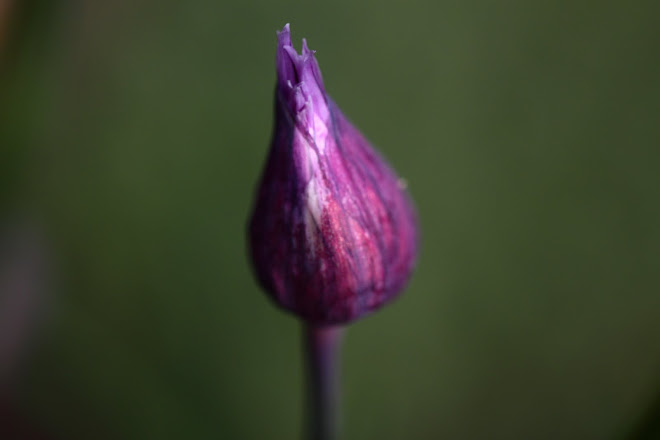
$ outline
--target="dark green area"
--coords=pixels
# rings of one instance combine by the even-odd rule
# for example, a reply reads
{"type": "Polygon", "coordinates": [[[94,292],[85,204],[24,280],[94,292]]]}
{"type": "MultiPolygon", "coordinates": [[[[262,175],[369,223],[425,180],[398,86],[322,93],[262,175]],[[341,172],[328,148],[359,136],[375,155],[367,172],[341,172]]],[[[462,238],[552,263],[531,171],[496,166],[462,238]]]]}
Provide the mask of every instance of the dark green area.
{"type": "Polygon", "coordinates": [[[296,47],[304,35],[317,54],[330,95],[407,180],[422,222],[423,252],[411,285],[398,302],[348,329],[344,360],[345,439],[619,439],[632,429],[660,389],[660,78],[658,8],[654,2],[505,2],[367,1],[121,2],[32,2],[49,14],[25,14],[0,83],[0,213],[31,211],[48,232],[55,269],[53,311],[20,385],[20,402],[30,416],[62,439],[298,439],[302,401],[299,323],[274,308],[254,283],[246,258],[244,232],[254,187],[267,151],[271,129],[276,31],[289,21],[296,47]]]}

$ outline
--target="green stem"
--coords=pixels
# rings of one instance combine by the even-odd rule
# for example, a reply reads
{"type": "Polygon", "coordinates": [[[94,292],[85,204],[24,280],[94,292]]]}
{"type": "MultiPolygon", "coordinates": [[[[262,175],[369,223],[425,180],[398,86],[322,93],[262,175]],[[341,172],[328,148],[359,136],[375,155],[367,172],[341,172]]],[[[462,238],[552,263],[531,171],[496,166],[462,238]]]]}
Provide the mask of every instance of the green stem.
{"type": "Polygon", "coordinates": [[[307,382],[306,420],[305,435],[307,440],[336,440],[338,435],[339,405],[339,362],[340,347],[344,329],[338,326],[334,327],[323,327],[306,324],[303,330],[303,344],[307,382]]]}

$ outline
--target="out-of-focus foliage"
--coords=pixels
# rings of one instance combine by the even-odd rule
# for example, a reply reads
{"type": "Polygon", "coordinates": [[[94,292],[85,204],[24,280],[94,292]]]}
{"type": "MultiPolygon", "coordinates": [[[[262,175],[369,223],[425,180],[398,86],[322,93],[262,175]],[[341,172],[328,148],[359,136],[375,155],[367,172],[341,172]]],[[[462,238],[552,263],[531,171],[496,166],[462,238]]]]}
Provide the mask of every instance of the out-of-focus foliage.
{"type": "Polygon", "coordinates": [[[321,63],[328,92],[406,179],[419,210],[423,233],[421,261],[409,289],[396,304],[349,328],[344,359],[345,432],[348,439],[619,439],[633,428],[660,387],[660,281],[660,160],[659,9],[653,2],[438,2],[434,1],[234,2],[116,2],[25,2],[12,16],[0,79],[0,215],[27,219],[44,231],[52,259],[51,308],[12,387],[12,402],[26,418],[56,437],[70,439],[222,438],[233,439],[292,439],[299,435],[302,398],[298,322],[273,308],[254,283],[245,258],[245,221],[270,137],[274,80],[275,30],[291,21],[295,39],[306,36],[321,63]]]}

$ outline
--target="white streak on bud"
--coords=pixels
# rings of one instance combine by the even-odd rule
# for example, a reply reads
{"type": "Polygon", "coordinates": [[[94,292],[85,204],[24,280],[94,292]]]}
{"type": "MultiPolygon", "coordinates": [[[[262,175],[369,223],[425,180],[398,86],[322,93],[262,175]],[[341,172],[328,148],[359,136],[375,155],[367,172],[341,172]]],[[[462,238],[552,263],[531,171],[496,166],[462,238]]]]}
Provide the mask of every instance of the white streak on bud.
{"type": "Polygon", "coordinates": [[[313,177],[307,185],[305,190],[306,204],[307,209],[305,211],[304,216],[305,230],[308,244],[309,244],[312,255],[315,255],[317,242],[319,239],[319,231],[325,198],[326,197],[323,191],[322,186],[318,185],[316,179],[313,177]]]}

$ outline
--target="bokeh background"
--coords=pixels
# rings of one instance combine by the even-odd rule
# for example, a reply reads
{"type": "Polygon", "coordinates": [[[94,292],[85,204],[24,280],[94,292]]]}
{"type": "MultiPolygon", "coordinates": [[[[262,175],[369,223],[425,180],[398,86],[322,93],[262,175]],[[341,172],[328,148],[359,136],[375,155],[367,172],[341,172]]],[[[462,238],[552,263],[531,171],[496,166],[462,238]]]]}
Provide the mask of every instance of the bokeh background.
{"type": "Polygon", "coordinates": [[[343,356],[345,439],[597,439],[658,438],[660,371],[660,9],[656,2],[518,1],[441,2],[428,0],[181,2],[2,0],[0,27],[0,228],[2,259],[0,293],[0,438],[70,439],[292,439],[300,437],[302,392],[299,322],[273,307],[253,281],[246,254],[245,225],[271,133],[276,31],[290,21],[296,46],[304,35],[317,54],[330,95],[408,181],[423,227],[422,255],[408,291],[396,303],[349,328],[343,356]]]}

